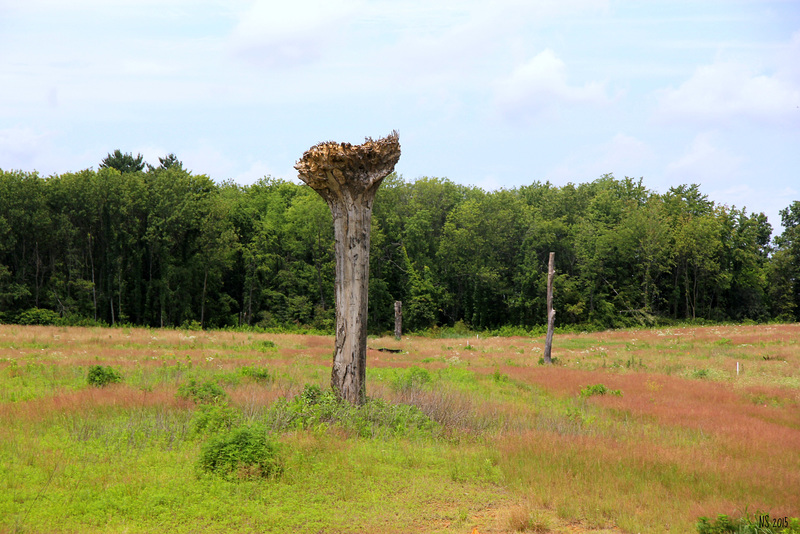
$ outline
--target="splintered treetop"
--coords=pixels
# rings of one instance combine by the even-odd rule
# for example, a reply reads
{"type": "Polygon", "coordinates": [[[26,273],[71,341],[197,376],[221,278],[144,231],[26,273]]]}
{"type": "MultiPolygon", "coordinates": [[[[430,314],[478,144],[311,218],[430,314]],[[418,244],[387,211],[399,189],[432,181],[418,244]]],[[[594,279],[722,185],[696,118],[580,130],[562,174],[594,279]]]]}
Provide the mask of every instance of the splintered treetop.
{"type": "Polygon", "coordinates": [[[368,137],[362,145],[353,145],[349,143],[323,142],[316,145],[307,150],[295,166],[300,178],[327,200],[332,191],[339,191],[342,185],[347,184],[348,188],[362,192],[379,184],[383,178],[392,172],[401,155],[398,133],[394,131],[385,138],[374,140],[368,137]]]}

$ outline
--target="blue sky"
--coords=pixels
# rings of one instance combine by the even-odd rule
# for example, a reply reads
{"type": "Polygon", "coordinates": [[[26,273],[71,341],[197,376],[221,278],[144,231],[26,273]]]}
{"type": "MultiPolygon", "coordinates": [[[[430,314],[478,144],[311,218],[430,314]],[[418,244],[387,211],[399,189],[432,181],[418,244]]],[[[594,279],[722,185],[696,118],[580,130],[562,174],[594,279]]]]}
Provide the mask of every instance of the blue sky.
{"type": "Polygon", "coordinates": [[[248,185],[264,175],[296,180],[293,164],[309,146],[324,140],[358,142],[399,130],[403,154],[396,168],[407,180],[432,175],[490,190],[548,180],[557,185],[592,181],[605,173],[644,179],[644,185],[660,193],[678,184],[699,183],[713,201],[766,213],[776,229],[779,224],[778,210],[800,198],[800,1],[673,0],[633,1],[558,0],[426,1],[381,0],[203,1],[175,0],[0,0],[0,169],[36,170],[45,175],[95,167],[113,149],[143,154],[148,162],[173,151],[191,171],[248,185]]]}

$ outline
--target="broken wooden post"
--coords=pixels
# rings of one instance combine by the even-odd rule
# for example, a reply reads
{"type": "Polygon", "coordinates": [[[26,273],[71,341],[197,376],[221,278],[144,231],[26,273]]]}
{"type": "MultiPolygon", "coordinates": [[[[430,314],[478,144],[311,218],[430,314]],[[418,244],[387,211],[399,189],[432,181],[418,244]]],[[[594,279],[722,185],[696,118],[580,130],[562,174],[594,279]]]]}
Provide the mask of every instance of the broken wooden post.
{"type": "Polygon", "coordinates": [[[402,328],[402,301],[395,301],[394,306],[395,316],[395,320],[394,335],[397,340],[401,340],[402,328]]]}
{"type": "Polygon", "coordinates": [[[325,142],[311,147],[295,165],[300,179],[316,191],[328,204],[333,216],[335,240],[335,259],[336,336],[331,378],[332,387],[339,397],[355,404],[364,402],[366,398],[365,380],[370,240],[372,208],[375,195],[383,179],[392,172],[400,156],[399,134],[395,131],[385,138],[377,140],[368,139],[361,146],[347,143],[325,142]]]}
{"type": "Polygon", "coordinates": [[[550,252],[548,267],[547,292],[547,332],[544,353],[544,361],[547,365],[552,363],[551,354],[555,317],[555,311],[553,308],[553,292],[554,270],[554,252],[550,252]]]}

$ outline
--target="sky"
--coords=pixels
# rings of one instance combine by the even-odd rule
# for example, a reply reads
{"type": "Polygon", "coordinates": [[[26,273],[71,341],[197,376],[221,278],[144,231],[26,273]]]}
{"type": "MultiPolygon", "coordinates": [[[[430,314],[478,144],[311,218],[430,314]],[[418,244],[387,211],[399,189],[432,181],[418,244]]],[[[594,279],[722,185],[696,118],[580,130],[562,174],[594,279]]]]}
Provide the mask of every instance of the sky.
{"type": "Polygon", "coordinates": [[[800,0],[281,0],[0,0],[0,169],[36,171],[45,176],[95,167],[112,150],[141,154],[151,163],[172,152],[194,173],[247,185],[265,176],[297,181],[293,165],[312,144],[330,140],[357,143],[398,130],[403,154],[395,170],[410,182],[426,175],[491,190],[548,181],[556,185],[590,182],[607,173],[641,179],[646,187],[662,194],[673,186],[696,183],[715,202],[766,214],[779,232],[779,210],[800,199],[800,0]]]}

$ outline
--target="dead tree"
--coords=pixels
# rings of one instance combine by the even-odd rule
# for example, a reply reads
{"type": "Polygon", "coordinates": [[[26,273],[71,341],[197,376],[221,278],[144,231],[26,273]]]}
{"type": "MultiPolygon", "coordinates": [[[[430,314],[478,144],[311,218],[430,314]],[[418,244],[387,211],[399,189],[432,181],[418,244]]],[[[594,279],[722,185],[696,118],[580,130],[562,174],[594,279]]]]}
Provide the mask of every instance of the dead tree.
{"type": "Polygon", "coordinates": [[[551,252],[549,256],[547,286],[547,298],[546,302],[547,308],[547,330],[544,353],[544,361],[547,365],[552,363],[551,354],[553,336],[555,319],[555,311],[553,307],[553,284],[555,271],[554,264],[554,257],[555,253],[551,252]]]}
{"type": "Polygon", "coordinates": [[[402,301],[395,301],[394,305],[395,317],[394,335],[397,340],[401,340],[402,330],[402,301]]]}
{"type": "Polygon", "coordinates": [[[393,131],[389,136],[378,140],[368,138],[361,146],[347,143],[325,142],[311,147],[295,165],[300,179],[316,191],[328,204],[333,216],[335,240],[335,259],[336,336],[331,378],[331,386],[341,398],[353,403],[363,403],[366,397],[366,385],[365,381],[370,240],[372,207],[375,195],[384,178],[392,172],[400,156],[400,146],[397,132],[393,131]]]}

